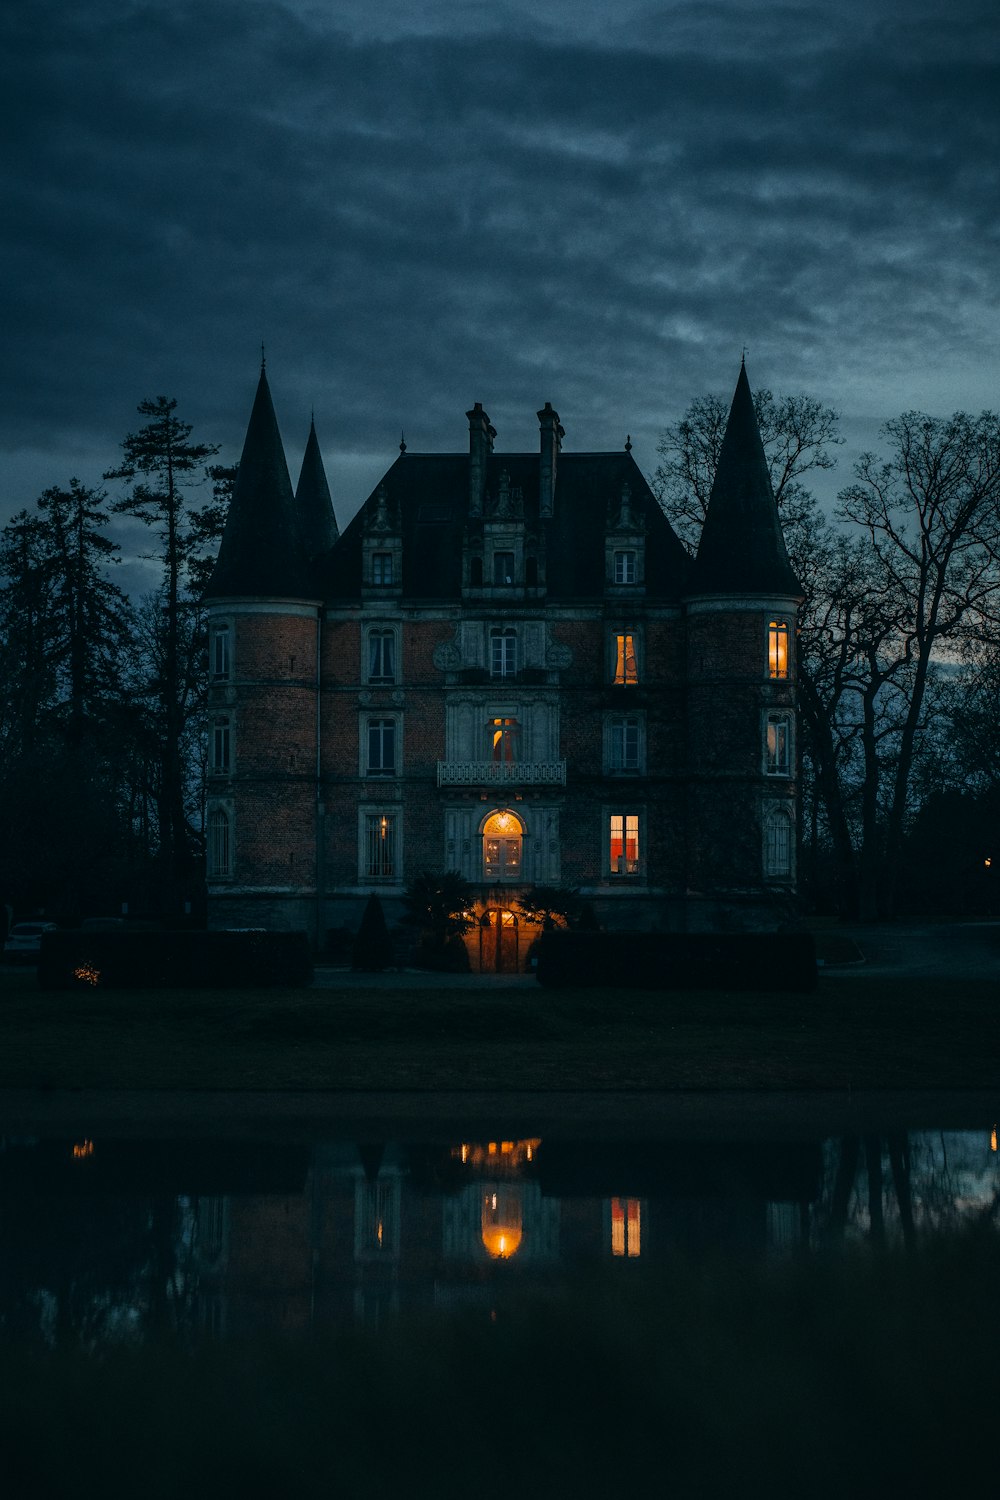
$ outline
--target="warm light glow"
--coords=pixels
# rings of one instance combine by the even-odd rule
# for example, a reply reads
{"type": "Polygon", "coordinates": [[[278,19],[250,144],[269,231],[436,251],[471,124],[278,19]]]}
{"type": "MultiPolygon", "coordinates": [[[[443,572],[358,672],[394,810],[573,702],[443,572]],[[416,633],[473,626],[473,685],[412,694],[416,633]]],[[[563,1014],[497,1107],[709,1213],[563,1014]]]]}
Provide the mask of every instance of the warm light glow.
{"type": "Polygon", "coordinates": [[[388,821],[387,817],[383,815],[380,821],[380,835],[384,841],[387,835],[388,821]]]}
{"type": "Polygon", "coordinates": [[[379,1247],[381,1248],[383,1244],[383,1224],[381,1220],[377,1222],[376,1236],[379,1247]]]}
{"type": "Polygon", "coordinates": [[[641,1207],[640,1200],[631,1198],[626,1199],[612,1198],[611,1203],[612,1252],[615,1257],[635,1258],[641,1254],[641,1207]]]}
{"type": "Polygon", "coordinates": [[[76,979],[94,986],[98,986],[101,975],[101,971],[91,964],[83,964],[75,969],[73,972],[76,979]]]}
{"type": "Polygon", "coordinates": [[[619,685],[633,685],[638,683],[638,677],[635,647],[635,637],[631,634],[618,634],[615,638],[615,650],[616,654],[614,676],[614,684],[619,685]]]}
{"type": "Polygon", "coordinates": [[[768,665],[769,675],[773,678],[788,678],[788,651],[789,629],[787,622],[781,621],[770,621],[768,628],[768,665]]]}
{"type": "Polygon", "coordinates": [[[991,1133],[990,1148],[993,1153],[997,1152],[997,1127],[995,1124],[991,1133]]]}
{"type": "Polygon", "coordinates": [[[990,857],[986,857],[984,860],[984,865],[987,869],[991,867],[992,862],[990,857]]]}
{"type": "Polygon", "coordinates": [[[93,1156],[94,1152],[94,1144],[92,1140],[86,1139],[84,1141],[74,1144],[72,1148],[72,1154],[74,1159],[85,1159],[93,1156]]]}
{"type": "Polygon", "coordinates": [[[461,1146],[461,1160],[464,1164],[468,1161],[469,1155],[469,1147],[466,1143],[461,1146]]]}
{"type": "Polygon", "coordinates": [[[487,1168],[491,1179],[501,1172],[504,1177],[515,1175],[524,1164],[533,1160],[536,1151],[541,1142],[541,1137],[532,1139],[482,1143],[466,1143],[451,1148],[451,1156],[470,1166],[487,1168]]]}
{"type": "Polygon", "coordinates": [[[522,1243],[522,1209],[520,1191],[517,1187],[508,1186],[504,1188],[488,1189],[484,1192],[481,1222],[481,1239],[486,1250],[493,1258],[507,1258],[516,1253],[522,1243]]]}

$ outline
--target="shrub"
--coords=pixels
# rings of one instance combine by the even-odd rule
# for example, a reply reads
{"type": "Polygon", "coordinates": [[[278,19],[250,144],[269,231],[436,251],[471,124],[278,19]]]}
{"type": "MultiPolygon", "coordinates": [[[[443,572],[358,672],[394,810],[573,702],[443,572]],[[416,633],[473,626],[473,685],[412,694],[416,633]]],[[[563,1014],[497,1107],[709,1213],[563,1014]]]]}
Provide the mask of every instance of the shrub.
{"type": "Polygon", "coordinates": [[[376,973],[384,969],[393,961],[393,949],[381,902],[377,894],[373,892],[368,899],[352,949],[352,969],[376,973]]]}

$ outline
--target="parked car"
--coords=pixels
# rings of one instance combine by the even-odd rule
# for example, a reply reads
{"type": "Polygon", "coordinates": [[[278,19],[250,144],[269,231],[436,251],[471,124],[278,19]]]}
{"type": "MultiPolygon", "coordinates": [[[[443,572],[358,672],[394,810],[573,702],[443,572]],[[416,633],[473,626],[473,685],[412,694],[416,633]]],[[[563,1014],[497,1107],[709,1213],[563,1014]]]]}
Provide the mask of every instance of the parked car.
{"type": "Polygon", "coordinates": [[[41,938],[43,933],[57,930],[57,924],[50,922],[24,922],[13,925],[5,942],[3,951],[5,962],[12,963],[20,962],[37,964],[39,960],[41,938]]]}

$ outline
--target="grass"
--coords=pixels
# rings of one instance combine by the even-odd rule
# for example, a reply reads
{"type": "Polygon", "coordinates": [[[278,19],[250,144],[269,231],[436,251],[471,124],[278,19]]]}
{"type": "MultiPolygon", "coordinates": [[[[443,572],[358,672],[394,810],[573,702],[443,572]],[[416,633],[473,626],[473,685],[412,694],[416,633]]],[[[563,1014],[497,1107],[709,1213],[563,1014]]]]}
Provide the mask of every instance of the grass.
{"type": "Polygon", "coordinates": [[[837,1089],[994,1087],[1000,1074],[1000,1015],[994,983],[868,979],[862,972],[821,977],[819,991],[805,995],[715,992],[551,991],[527,985],[507,991],[476,989],[331,989],[247,991],[48,992],[37,989],[33,971],[0,971],[0,1088],[368,1090],[837,1089]]]}
{"type": "Polygon", "coordinates": [[[919,1257],[848,1255],[810,1263],[670,1262],[626,1276],[594,1275],[543,1301],[508,1304],[501,1293],[478,1314],[399,1319],[384,1328],[215,1345],[156,1344],[88,1357],[76,1351],[40,1357],[0,1348],[0,1429],[7,1496],[101,1495],[106,1500],[233,1494],[251,1497],[361,1495],[373,1490],[452,1497],[614,1496],[632,1492],[706,1496],[844,1496],[991,1494],[996,1489],[995,1358],[1000,1251],[994,1234],[926,1245],[919,1257]]]}

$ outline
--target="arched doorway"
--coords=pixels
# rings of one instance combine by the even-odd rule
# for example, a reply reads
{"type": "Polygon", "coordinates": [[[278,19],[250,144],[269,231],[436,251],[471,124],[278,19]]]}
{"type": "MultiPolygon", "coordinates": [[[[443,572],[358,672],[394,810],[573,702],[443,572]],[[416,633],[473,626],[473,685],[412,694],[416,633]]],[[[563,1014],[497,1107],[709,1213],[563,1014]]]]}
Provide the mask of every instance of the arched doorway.
{"type": "Polygon", "coordinates": [[[513,911],[500,908],[488,908],[480,920],[480,972],[485,973],[507,973],[518,972],[519,966],[518,937],[518,919],[513,911]]]}
{"type": "Polygon", "coordinates": [[[483,827],[483,848],[484,878],[491,883],[508,880],[521,880],[521,865],[522,825],[517,816],[506,810],[500,810],[490,816],[483,827]]]}

